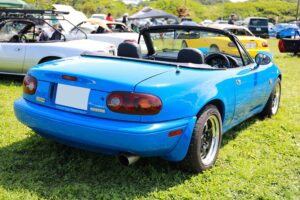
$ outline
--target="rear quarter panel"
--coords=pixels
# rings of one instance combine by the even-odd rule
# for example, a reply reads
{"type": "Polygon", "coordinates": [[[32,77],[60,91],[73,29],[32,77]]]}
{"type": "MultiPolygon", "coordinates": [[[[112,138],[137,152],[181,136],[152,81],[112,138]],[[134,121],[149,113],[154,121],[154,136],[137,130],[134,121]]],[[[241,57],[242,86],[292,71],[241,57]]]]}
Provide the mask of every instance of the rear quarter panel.
{"type": "Polygon", "coordinates": [[[26,53],[24,62],[23,73],[25,73],[33,66],[39,63],[41,59],[45,58],[46,57],[57,57],[62,58],[80,55],[83,51],[82,50],[73,48],[60,46],[59,44],[38,43],[28,44],[28,46],[26,46],[26,53]]]}
{"type": "Polygon", "coordinates": [[[223,121],[225,125],[232,119],[234,112],[235,96],[234,81],[232,77],[232,72],[229,70],[205,70],[182,68],[178,74],[175,70],[146,80],[138,84],[135,89],[135,92],[141,92],[153,94],[161,98],[162,104],[163,104],[161,112],[156,115],[150,116],[142,116],[142,122],[164,121],[183,118],[187,117],[196,116],[201,109],[209,102],[217,99],[222,101],[224,105],[224,111],[223,121]]]}

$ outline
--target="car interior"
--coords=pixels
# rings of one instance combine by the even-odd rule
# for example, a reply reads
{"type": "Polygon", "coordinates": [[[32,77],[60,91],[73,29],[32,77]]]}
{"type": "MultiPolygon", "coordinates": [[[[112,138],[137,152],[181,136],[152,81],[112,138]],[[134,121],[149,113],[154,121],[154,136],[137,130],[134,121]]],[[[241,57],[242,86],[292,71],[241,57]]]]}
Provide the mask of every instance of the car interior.
{"type": "Polygon", "coordinates": [[[49,42],[60,41],[65,38],[64,37],[62,33],[58,30],[60,30],[59,26],[49,26],[51,25],[45,23],[43,24],[38,24],[28,20],[8,20],[3,22],[2,22],[0,26],[0,41],[2,42],[21,43],[26,43],[49,42]]]}
{"type": "Polygon", "coordinates": [[[179,51],[176,57],[166,57],[153,55],[149,56],[144,56],[142,53],[141,48],[139,44],[134,42],[122,42],[118,47],[118,52],[117,56],[130,58],[159,61],[174,63],[190,63],[199,65],[206,64],[212,67],[221,68],[232,68],[242,66],[242,64],[235,57],[220,53],[216,52],[214,53],[204,54],[201,50],[194,48],[184,48],[179,51]]]}

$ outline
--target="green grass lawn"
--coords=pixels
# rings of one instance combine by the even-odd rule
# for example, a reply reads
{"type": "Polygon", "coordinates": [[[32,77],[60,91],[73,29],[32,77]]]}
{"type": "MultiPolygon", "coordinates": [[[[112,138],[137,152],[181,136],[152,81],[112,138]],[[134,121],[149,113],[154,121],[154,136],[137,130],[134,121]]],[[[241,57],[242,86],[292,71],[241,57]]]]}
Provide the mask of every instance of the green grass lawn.
{"type": "Polygon", "coordinates": [[[131,167],[125,167],[119,164],[116,157],[92,153],[67,147],[40,137],[28,128],[19,123],[14,116],[13,109],[14,100],[21,97],[22,90],[20,82],[7,78],[1,78],[0,83],[0,199],[153,199],[300,199],[300,62],[300,57],[295,57],[285,54],[280,54],[277,49],[277,40],[270,40],[272,50],[275,55],[275,63],[279,65],[283,75],[282,88],[282,99],[279,113],[272,119],[261,120],[255,117],[246,121],[224,135],[223,141],[218,160],[214,168],[197,175],[182,172],[173,168],[165,161],[158,158],[143,158],[131,167]]]}

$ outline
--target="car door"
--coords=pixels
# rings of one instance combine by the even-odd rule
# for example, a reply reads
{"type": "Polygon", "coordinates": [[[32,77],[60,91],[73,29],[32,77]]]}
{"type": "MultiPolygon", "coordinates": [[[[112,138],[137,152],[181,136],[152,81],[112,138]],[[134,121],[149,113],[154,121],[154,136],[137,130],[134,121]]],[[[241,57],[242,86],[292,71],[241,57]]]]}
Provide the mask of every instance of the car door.
{"type": "Polygon", "coordinates": [[[0,43],[0,72],[9,73],[21,73],[22,71],[25,54],[25,44],[17,43],[0,43]]]}
{"type": "Polygon", "coordinates": [[[234,119],[235,121],[240,120],[247,118],[255,113],[264,105],[265,97],[267,82],[264,77],[264,73],[265,69],[263,68],[257,67],[257,65],[245,51],[244,49],[240,48],[244,64],[244,66],[236,68],[230,69],[233,70],[233,76],[235,83],[235,92],[236,96],[235,107],[235,112],[234,119]]]}
{"type": "Polygon", "coordinates": [[[0,72],[9,73],[21,73],[22,71],[25,53],[25,43],[21,43],[20,41],[14,40],[14,38],[19,38],[19,32],[27,26],[27,24],[22,22],[11,20],[7,20],[0,23],[0,72]]]}

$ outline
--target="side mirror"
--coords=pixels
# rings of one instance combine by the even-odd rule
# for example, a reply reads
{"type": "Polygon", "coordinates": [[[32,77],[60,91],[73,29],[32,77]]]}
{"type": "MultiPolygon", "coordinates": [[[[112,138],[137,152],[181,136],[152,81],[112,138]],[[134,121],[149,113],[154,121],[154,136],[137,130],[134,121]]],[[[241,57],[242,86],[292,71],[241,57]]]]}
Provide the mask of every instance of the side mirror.
{"type": "Polygon", "coordinates": [[[265,52],[259,52],[255,57],[255,61],[259,67],[259,65],[267,65],[272,62],[272,54],[265,52]]]}

